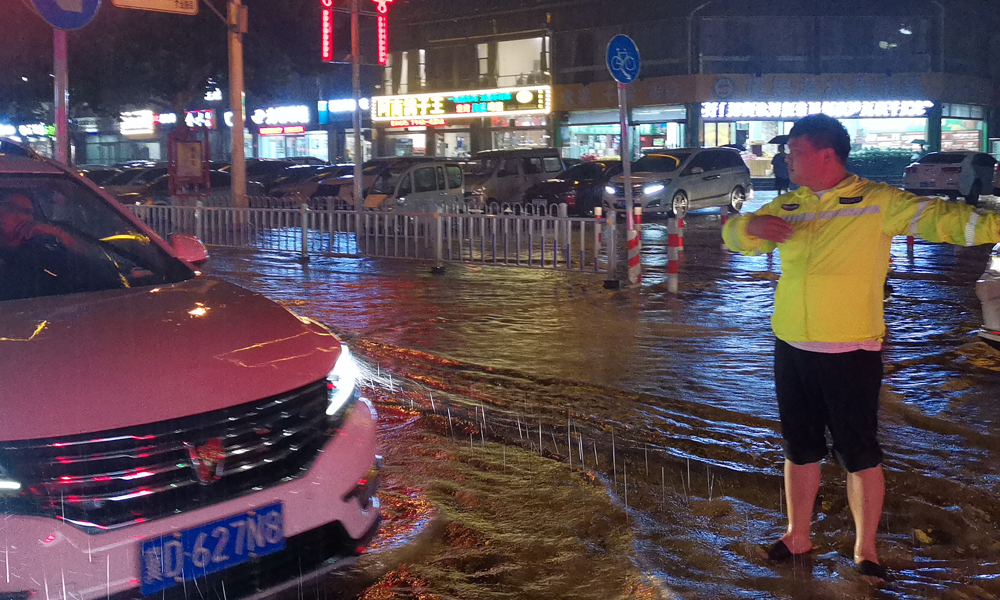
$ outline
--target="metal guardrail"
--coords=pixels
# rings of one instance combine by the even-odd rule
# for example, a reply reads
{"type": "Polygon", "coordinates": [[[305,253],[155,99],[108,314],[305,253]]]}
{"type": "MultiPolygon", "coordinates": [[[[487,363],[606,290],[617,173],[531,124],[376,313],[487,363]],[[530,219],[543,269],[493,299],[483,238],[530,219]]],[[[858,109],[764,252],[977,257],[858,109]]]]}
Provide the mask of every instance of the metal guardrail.
{"type": "Polygon", "coordinates": [[[311,254],[433,260],[440,267],[445,261],[510,266],[599,272],[605,267],[604,249],[601,242],[601,223],[594,219],[567,217],[565,205],[542,206],[495,204],[480,207],[474,204],[449,206],[450,212],[404,213],[365,210],[360,216],[354,210],[312,209],[305,203],[293,208],[258,208],[263,202],[258,199],[250,207],[130,205],[131,211],[163,238],[174,232],[195,235],[207,245],[296,253],[305,261],[311,254]]]}

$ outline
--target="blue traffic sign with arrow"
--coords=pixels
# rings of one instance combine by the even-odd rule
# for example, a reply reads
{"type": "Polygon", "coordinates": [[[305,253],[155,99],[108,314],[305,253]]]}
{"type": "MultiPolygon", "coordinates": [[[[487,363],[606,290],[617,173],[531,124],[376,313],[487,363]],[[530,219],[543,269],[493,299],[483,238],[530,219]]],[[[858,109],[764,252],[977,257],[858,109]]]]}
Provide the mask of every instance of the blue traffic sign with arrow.
{"type": "Polygon", "coordinates": [[[95,16],[100,6],[100,0],[28,0],[38,14],[54,27],[65,30],[78,29],[88,24],[95,16]]]}
{"type": "Polygon", "coordinates": [[[640,57],[639,52],[633,40],[627,36],[619,34],[610,41],[607,48],[607,66],[612,76],[619,82],[625,84],[631,83],[638,75],[640,68],[640,57]]]}

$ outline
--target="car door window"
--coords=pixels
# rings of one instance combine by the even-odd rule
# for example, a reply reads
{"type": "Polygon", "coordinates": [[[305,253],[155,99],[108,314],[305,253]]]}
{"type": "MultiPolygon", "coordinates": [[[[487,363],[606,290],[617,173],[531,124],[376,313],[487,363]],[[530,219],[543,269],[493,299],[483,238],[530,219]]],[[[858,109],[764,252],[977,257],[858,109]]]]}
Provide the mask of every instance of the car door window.
{"type": "Polygon", "coordinates": [[[442,167],[436,167],[437,181],[437,189],[442,191],[447,189],[444,168],[442,167]]]}
{"type": "Polygon", "coordinates": [[[518,175],[517,159],[504,159],[502,162],[501,168],[497,175],[500,177],[506,177],[518,175]]]}
{"type": "Polygon", "coordinates": [[[435,170],[433,167],[424,167],[415,170],[413,173],[413,184],[414,192],[419,193],[437,191],[437,186],[435,170]]]}
{"type": "Polygon", "coordinates": [[[700,168],[704,171],[709,171],[712,166],[712,162],[710,154],[708,151],[699,153],[695,156],[684,170],[682,174],[685,175],[691,175],[693,169],[700,168]]]}
{"type": "Polygon", "coordinates": [[[543,168],[542,159],[539,157],[529,157],[522,160],[522,170],[524,175],[531,175],[543,173],[543,168]]]}
{"type": "Polygon", "coordinates": [[[453,165],[448,165],[446,168],[447,173],[448,187],[451,189],[458,189],[462,188],[463,179],[462,175],[462,171],[460,167],[453,165]]]}
{"type": "Polygon", "coordinates": [[[556,157],[545,157],[543,160],[545,172],[550,173],[556,173],[562,170],[563,166],[561,160],[556,157]]]}
{"type": "Polygon", "coordinates": [[[412,193],[411,175],[406,174],[401,180],[397,187],[396,198],[403,198],[407,196],[412,193]]]}

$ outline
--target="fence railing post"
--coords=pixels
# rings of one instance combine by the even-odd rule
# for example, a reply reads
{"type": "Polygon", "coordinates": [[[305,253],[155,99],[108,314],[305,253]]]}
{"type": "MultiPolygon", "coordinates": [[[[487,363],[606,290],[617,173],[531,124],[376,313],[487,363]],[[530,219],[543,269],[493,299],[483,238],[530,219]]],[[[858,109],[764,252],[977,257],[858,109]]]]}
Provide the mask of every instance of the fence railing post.
{"type": "Polygon", "coordinates": [[[435,227],[435,265],[431,270],[433,274],[444,274],[443,257],[443,222],[440,207],[435,207],[434,213],[435,227]]]}
{"type": "Polygon", "coordinates": [[[204,241],[204,225],[203,221],[204,207],[204,202],[200,199],[196,201],[196,208],[194,216],[195,226],[195,235],[200,241],[204,241]]]}
{"type": "Polygon", "coordinates": [[[308,244],[309,226],[308,222],[309,214],[309,206],[305,203],[300,204],[300,219],[301,239],[300,260],[303,262],[309,262],[308,244]]]}

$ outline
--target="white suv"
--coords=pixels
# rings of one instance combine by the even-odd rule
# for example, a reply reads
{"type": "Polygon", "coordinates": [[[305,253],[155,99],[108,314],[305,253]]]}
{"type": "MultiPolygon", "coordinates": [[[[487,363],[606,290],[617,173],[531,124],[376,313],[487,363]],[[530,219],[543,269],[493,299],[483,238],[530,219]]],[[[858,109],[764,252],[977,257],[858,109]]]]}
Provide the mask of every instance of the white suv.
{"type": "Polygon", "coordinates": [[[959,196],[964,197],[965,202],[973,206],[977,205],[981,194],[991,192],[996,161],[991,155],[980,152],[957,151],[933,152],[925,155],[904,170],[904,190],[923,196],[945,196],[955,201],[959,196]]]}
{"type": "Polygon", "coordinates": [[[379,524],[374,408],[357,394],[358,367],[345,346],[323,326],[296,315],[260,295],[196,271],[191,264],[208,256],[194,237],[174,235],[169,245],[89,181],[19,145],[0,139],[0,483],[0,599],[68,600],[199,597],[233,600],[272,593],[325,573],[363,550],[379,524]]]}
{"type": "MultiPolygon", "coordinates": [[[[631,169],[634,206],[642,207],[644,214],[650,213],[683,218],[689,210],[717,206],[727,207],[731,213],[740,211],[746,199],[754,197],[749,169],[738,152],[728,148],[687,148],[646,155],[633,163],[631,169]]],[[[610,208],[625,209],[624,176],[619,175],[611,179],[605,189],[604,202],[610,208]]]]}

